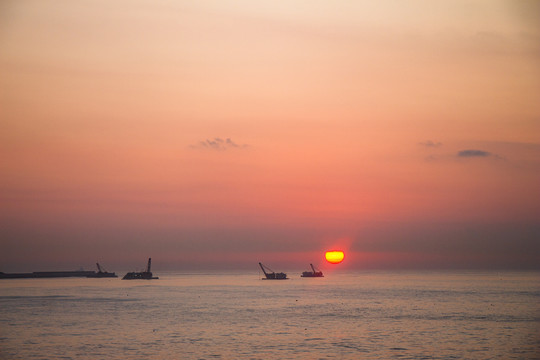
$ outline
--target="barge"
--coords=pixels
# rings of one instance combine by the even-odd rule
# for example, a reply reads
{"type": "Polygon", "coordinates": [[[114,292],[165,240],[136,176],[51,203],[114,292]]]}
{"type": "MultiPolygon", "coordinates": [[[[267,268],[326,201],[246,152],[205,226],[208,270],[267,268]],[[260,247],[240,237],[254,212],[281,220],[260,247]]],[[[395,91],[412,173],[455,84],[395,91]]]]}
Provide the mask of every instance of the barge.
{"type": "Polygon", "coordinates": [[[288,279],[286,273],[277,273],[265,266],[260,262],[259,263],[259,264],[265,276],[266,277],[261,279],[264,280],[283,280],[288,279]]]}
{"type": "Polygon", "coordinates": [[[121,279],[124,280],[131,280],[142,279],[146,280],[155,279],[159,279],[158,277],[154,277],[151,271],[151,257],[150,259],[149,257],[147,266],[146,271],[140,272],[129,272],[121,279]]]}

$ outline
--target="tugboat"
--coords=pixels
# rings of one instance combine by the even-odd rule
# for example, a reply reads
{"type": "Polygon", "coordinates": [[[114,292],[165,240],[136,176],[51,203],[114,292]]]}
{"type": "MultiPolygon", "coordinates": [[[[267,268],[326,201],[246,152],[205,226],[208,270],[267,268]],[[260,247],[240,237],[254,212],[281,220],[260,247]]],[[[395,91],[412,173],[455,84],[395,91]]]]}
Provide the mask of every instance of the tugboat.
{"type": "Polygon", "coordinates": [[[149,257],[146,271],[142,272],[130,272],[125,275],[122,279],[124,280],[143,279],[149,280],[152,279],[158,279],[158,277],[153,277],[153,275],[151,271],[150,272],[151,266],[151,257],[150,259],[149,257]]]}
{"type": "Polygon", "coordinates": [[[272,280],[281,280],[288,279],[286,273],[276,273],[272,270],[261,263],[259,261],[259,264],[262,270],[266,277],[261,279],[263,280],[267,280],[265,279],[272,280]]]}
{"type": "Polygon", "coordinates": [[[97,273],[95,272],[86,276],[89,278],[113,278],[119,277],[113,272],[109,272],[103,269],[103,271],[99,263],[96,263],[96,264],[98,271],[97,273]]]}
{"type": "Polygon", "coordinates": [[[316,271],[312,264],[310,264],[311,267],[313,271],[312,272],[308,271],[303,272],[301,276],[302,277],[324,277],[322,271],[316,271]]]}

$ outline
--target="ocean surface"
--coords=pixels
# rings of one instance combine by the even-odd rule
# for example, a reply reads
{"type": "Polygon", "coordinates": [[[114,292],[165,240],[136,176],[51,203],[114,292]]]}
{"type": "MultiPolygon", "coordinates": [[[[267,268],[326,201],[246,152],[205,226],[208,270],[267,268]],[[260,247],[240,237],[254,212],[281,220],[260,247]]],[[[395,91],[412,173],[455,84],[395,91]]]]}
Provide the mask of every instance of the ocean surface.
{"type": "Polygon", "coordinates": [[[300,359],[540,359],[540,272],[334,272],[322,278],[300,278],[298,273],[289,272],[290,281],[261,281],[257,272],[200,273],[194,274],[157,272],[158,280],[137,280],[69,278],[53,279],[0,279],[0,359],[300,359]]]}

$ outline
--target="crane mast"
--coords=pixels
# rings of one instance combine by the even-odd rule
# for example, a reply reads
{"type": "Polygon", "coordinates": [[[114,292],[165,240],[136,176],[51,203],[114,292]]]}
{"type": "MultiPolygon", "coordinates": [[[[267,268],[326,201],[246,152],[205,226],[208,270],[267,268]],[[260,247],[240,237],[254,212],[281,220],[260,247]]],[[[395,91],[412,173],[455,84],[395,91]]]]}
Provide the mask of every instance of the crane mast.
{"type": "Polygon", "coordinates": [[[269,273],[268,274],[265,270],[265,268],[261,262],[259,262],[259,264],[262,270],[266,277],[268,277],[269,273]]]}

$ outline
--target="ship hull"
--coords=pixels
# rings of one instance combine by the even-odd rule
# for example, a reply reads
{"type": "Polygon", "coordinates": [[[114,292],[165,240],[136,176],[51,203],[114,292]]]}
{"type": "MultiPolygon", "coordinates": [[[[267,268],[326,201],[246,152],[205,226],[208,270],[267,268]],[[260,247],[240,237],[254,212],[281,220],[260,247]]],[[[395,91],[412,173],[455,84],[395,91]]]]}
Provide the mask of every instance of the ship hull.
{"type": "Polygon", "coordinates": [[[123,280],[140,280],[140,279],[144,280],[159,279],[158,277],[153,277],[153,274],[150,272],[130,272],[125,275],[122,279],[123,280]]]}
{"type": "Polygon", "coordinates": [[[301,276],[302,277],[323,277],[325,276],[321,273],[304,272],[301,276]]]}
{"type": "Polygon", "coordinates": [[[99,272],[86,276],[89,278],[116,278],[118,277],[115,273],[103,272],[99,272]]]}

